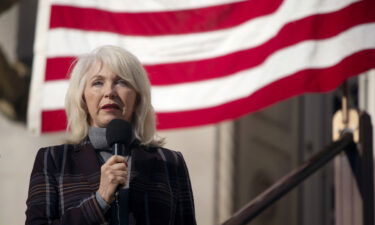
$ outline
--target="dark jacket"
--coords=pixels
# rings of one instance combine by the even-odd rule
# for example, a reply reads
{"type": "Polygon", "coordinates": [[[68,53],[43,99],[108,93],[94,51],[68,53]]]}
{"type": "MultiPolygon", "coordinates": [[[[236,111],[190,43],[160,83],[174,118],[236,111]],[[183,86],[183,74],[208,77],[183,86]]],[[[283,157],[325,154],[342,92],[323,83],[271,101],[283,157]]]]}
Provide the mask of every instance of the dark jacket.
{"type": "MultiPolygon", "coordinates": [[[[62,145],[44,148],[40,149],[37,154],[31,176],[27,202],[26,219],[26,225],[58,224],[73,225],[81,225],[108,224],[110,213],[103,213],[95,197],[95,193],[99,188],[101,162],[91,144],[87,143],[78,145],[62,145]]],[[[163,225],[172,224],[196,224],[193,197],[187,168],[181,153],[163,148],[148,148],[139,146],[132,150],[132,163],[129,190],[129,207],[137,224],[163,225]]]]}

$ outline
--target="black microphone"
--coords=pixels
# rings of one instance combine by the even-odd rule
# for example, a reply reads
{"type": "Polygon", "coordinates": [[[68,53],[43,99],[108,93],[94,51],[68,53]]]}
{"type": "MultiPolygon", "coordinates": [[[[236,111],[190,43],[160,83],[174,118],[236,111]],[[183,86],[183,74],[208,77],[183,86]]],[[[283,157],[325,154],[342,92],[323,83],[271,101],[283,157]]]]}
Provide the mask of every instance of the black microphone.
{"type": "MultiPolygon", "coordinates": [[[[108,123],[106,131],[106,136],[107,142],[112,148],[113,154],[115,155],[130,156],[130,144],[132,140],[132,127],[130,123],[124,120],[120,119],[114,119],[108,123]]],[[[112,211],[112,216],[114,220],[114,224],[119,225],[129,225],[129,219],[128,217],[129,213],[129,193],[128,189],[122,189],[118,187],[115,196],[115,207],[112,211]]]]}
{"type": "Polygon", "coordinates": [[[129,147],[132,139],[132,125],[128,122],[124,120],[120,119],[114,119],[108,123],[106,131],[106,135],[107,143],[112,147],[112,151],[114,155],[130,156],[130,151],[129,147]]]}

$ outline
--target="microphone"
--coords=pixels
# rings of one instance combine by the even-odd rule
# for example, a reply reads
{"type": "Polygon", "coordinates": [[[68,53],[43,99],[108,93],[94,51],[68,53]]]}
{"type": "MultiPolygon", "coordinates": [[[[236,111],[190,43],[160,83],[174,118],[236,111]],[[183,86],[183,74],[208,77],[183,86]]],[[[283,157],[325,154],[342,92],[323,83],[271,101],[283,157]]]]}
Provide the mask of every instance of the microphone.
{"type": "Polygon", "coordinates": [[[112,147],[112,151],[114,155],[130,156],[130,151],[129,147],[132,139],[132,125],[128,122],[124,120],[120,119],[114,119],[108,123],[106,131],[106,135],[107,143],[112,147]]]}
{"type": "MultiPolygon", "coordinates": [[[[120,119],[114,119],[108,123],[106,131],[106,136],[107,142],[112,148],[113,154],[115,155],[130,156],[130,145],[132,138],[132,127],[130,123],[124,120],[120,119]]],[[[129,219],[128,217],[129,213],[129,194],[128,185],[126,185],[122,188],[117,187],[117,190],[115,194],[115,207],[112,211],[112,218],[114,218],[114,224],[119,225],[129,225],[129,219]]]]}

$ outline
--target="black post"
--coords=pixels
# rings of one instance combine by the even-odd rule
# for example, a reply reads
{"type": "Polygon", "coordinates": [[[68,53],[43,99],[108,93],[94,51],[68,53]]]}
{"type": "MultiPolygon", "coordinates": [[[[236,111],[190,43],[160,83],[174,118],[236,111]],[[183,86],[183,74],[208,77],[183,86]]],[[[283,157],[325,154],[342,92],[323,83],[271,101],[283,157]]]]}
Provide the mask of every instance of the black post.
{"type": "Polygon", "coordinates": [[[372,141],[373,139],[371,119],[367,113],[361,113],[360,118],[359,133],[360,131],[360,142],[359,149],[361,153],[361,172],[362,170],[361,177],[361,183],[360,187],[362,188],[363,204],[363,225],[374,225],[374,183],[373,160],[373,145],[372,141]]]}

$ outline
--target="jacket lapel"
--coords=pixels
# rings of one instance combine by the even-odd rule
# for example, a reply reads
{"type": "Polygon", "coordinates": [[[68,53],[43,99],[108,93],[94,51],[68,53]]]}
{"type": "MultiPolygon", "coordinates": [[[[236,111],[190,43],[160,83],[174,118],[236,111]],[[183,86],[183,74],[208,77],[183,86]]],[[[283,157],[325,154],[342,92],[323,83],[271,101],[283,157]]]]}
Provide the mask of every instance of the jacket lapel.
{"type": "Polygon", "coordinates": [[[139,147],[138,148],[134,148],[132,151],[132,163],[130,177],[130,188],[132,188],[132,184],[136,184],[138,182],[147,183],[151,181],[152,181],[153,173],[153,169],[157,160],[156,156],[155,151],[151,150],[146,150],[145,148],[139,147]]]}
{"type": "Polygon", "coordinates": [[[100,179],[100,170],[101,164],[94,149],[90,143],[85,143],[87,144],[83,144],[74,150],[73,158],[77,172],[82,174],[83,175],[83,179],[87,181],[94,189],[98,186],[100,179]]]}

